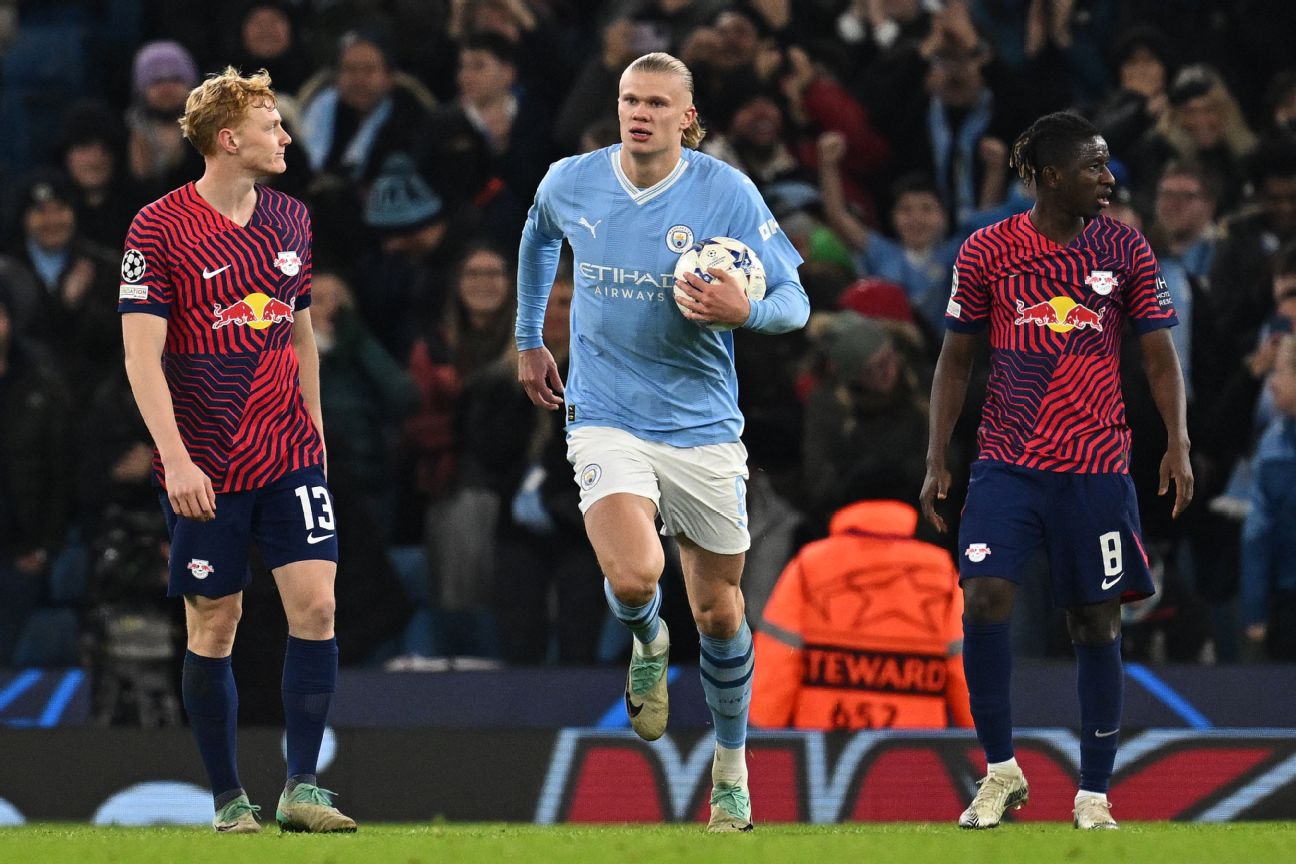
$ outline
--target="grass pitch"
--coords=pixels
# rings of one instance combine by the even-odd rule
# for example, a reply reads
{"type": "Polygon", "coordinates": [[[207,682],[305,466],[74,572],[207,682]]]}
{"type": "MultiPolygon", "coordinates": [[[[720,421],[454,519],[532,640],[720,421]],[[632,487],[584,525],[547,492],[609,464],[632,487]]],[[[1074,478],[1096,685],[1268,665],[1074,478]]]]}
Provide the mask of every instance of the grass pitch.
{"type": "Polygon", "coordinates": [[[508,861],[571,864],[671,864],[675,862],[739,862],[743,864],[887,864],[894,861],[921,864],[993,862],[997,864],[1123,864],[1189,864],[1193,862],[1261,864],[1296,861],[1296,822],[1206,824],[1125,822],[1119,832],[1077,832],[1068,824],[1016,824],[989,831],[963,831],[951,825],[914,824],[766,825],[747,835],[706,835],[701,825],[539,826],[513,824],[364,824],[358,834],[325,836],[281,835],[273,823],[257,836],[218,836],[206,828],[101,828],[87,825],[50,823],[0,829],[0,862],[19,864],[61,862],[80,864],[178,864],[192,862],[299,864],[480,864],[508,861]]]}

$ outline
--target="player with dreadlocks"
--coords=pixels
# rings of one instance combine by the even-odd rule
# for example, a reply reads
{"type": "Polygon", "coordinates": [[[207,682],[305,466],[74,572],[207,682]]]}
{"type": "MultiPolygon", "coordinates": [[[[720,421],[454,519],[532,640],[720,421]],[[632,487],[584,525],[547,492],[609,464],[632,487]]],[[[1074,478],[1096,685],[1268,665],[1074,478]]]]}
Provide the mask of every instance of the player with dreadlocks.
{"type": "Polygon", "coordinates": [[[974,799],[958,820],[962,828],[995,828],[1006,811],[1028,803],[1028,784],[1014,757],[1010,708],[1011,651],[1009,626],[1013,603],[1030,558],[1042,544],[1047,553],[1054,603],[1063,607],[1076,656],[1081,722],[1080,775],[1074,810],[1076,828],[1115,829],[1107,794],[1119,736],[1124,684],[1120,647],[1120,605],[1155,593],[1142,544],[1136,497],[1128,472],[1130,440],[1120,388],[1120,338],[1127,319],[1138,336],[1151,391],[1168,433],[1168,447],[1160,465],[1160,495],[1175,484],[1174,517],[1190,503],[1193,487],[1182,373],[1168,328],[1178,324],[1169,293],[1145,237],[1131,227],[1101,215],[1115,190],[1108,146],[1095,127],[1074,113],[1053,113],[1039,119],[1014,142],[1010,162],[1037,191],[1035,207],[978,231],[963,244],[957,259],[946,317],[947,330],[933,382],[927,472],[921,493],[923,513],[940,532],[947,529],[935,503],[947,497],[951,481],[945,453],[965,398],[979,334],[989,326],[990,375],[957,548],[964,599],[964,662],[975,726],[989,767],[974,799]]]}

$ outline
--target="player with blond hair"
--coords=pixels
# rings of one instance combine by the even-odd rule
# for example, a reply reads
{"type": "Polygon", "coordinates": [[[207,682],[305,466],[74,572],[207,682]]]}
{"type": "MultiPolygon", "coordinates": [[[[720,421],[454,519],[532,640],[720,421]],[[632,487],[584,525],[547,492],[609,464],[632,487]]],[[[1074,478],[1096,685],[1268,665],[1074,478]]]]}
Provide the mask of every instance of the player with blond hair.
{"type": "Polygon", "coordinates": [[[285,171],[285,150],[293,139],[284,129],[266,71],[245,77],[232,67],[205,80],[189,94],[180,124],[186,138],[204,155],[205,174],[141,209],[128,232],[119,293],[126,368],[136,402],[155,442],[154,478],[171,537],[168,594],[184,597],[187,637],[181,696],[213,791],[217,832],[252,833],[260,830],[256,812],[238,778],[235,747],[238,699],[230,661],[245,586],[249,583],[248,546],[255,541],[278,586],[289,627],[282,688],[286,730],[287,781],[275,814],[282,830],[317,832],[355,831],[355,822],[332,806],[331,792],[317,786],[316,765],[339,664],[333,618],[338,538],[326,476],[318,356],[310,318],[311,227],[305,204],[257,182],[285,171]]]}
{"type": "Polygon", "coordinates": [[[795,269],[802,262],[748,177],[693,149],[704,135],[692,99],[692,76],[682,61],[660,52],[635,59],[620,78],[618,105],[621,143],[555,163],[541,183],[524,227],[519,255],[517,336],[520,380],[533,402],[555,411],[565,403],[569,460],[579,486],[586,530],[605,577],[604,590],[610,608],[632,633],[632,655],[624,697],[631,725],[647,741],[663,735],[668,717],[667,666],[670,638],[659,616],[664,553],[655,528],[678,541],[686,588],[701,643],[701,678],[716,730],[709,831],[744,831],[752,828],[745,745],[754,653],[739,583],[749,539],[745,503],[746,460],[733,357],[733,335],[700,325],[712,324],[778,334],[804,326],[810,306],[795,269]],[[678,256],[698,241],[714,237],[734,237],[750,246],[765,265],[769,291],[762,300],[749,299],[732,275],[712,268],[709,283],[689,273],[680,283],[672,276],[678,256]],[[567,387],[541,337],[544,312],[564,239],[573,248],[575,280],[567,387]],[[677,310],[672,291],[677,288],[686,294],[677,310]]]}

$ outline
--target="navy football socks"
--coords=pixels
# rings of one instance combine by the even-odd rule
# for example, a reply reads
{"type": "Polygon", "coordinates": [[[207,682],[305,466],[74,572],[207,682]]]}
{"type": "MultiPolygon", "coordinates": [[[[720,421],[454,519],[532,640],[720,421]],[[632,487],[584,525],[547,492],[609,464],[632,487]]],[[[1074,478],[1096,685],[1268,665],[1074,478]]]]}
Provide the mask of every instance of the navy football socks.
{"type": "Polygon", "coordinates": [[[1010,621],[987,624],[973,623],[964,618],[963,662],[969,691],[971,709],[978,738],[989,763],[1005,762],[1013,757],[1010,688],[1011,684],[1012,660],[1010,621]]]}
{"type": "Polygon", "coordinates": [[[219,803],[222,797],[229,799],[228,793],[241,791],[236,764],[236,744],[238,697],[232,670],[231,657],[207,658],[186,650],[182,674],[182,700],[212,788],[214,799],[219,803]]]}
{"type": "Polygon", "coordinates": [[[338,650],[335,637],[324,640],[305,640],[290,635],[287,642],[282,679],[282,693],[285,719],[287,774],[292,780],[314,784],[318,758],[326,719],[336,684],[338,665],[338,650]]]}
{"type": "Polygon", "coordinates": [[[1119,740],[1119,729],[1123,706],[1124,678],[1119,635],[1114,642],[1100,646],[1073,644],[1077,659],[1077,682],[1081,719],[1081,771],[1079,789],[1103,794],[1108,791],[1119,740]]]}

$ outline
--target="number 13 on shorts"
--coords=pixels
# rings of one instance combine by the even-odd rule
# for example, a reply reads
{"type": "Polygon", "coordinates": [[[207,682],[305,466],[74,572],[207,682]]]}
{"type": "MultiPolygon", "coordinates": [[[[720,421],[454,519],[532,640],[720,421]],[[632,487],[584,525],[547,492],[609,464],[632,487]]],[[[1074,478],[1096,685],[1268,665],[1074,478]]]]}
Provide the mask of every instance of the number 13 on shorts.
{"type": "Polygon", "coordinates": [[[331,499],[328,491],[325,487],[317,485],[309,487],[304,484],[295,488],[295,493],[301,505],[304,524],[308,534],[317,528],[323,531],[331,531],[335,529],[335,525],[331,499]],[[318,516],[315,506],[318,502],[318,516]]]}

